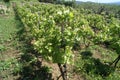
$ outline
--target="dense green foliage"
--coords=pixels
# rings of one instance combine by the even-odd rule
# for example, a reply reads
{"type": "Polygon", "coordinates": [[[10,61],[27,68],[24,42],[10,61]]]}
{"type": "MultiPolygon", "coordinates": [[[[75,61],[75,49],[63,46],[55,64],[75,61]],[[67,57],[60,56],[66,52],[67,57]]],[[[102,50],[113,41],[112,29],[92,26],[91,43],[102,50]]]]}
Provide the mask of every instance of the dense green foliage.
{"type": "MultiPolygon", "coordinates": [[[[25,39],[29,42],[29,46],[30,48],[29,52],[34,51],[30,49],[34,48],[35,52],[34,56],[30,57],[27,55],[30,53],[25,52],[25,59],[27,56],[28,65],[35,64],[37,61],[38,54],[37,56],[36,53],[39,53],[44,59],[48,61],[52,61],[54,63],[67,64],[71,63],[73,64],[75,58],[75,68],[75,72],[85,74],[86,79],[91,80],[94,78],[94,80],[101,80],[104,78],[107,80],[112,80],[116,79],[117,80],[119,77],[119,72],[114,72],[115,68],[109,64],[104,62],[112,62],[118,53],[118,55],[120,55],[120,29],[119,6],[111,5],[95,4],[91,3],[83,4],[77,6],[79,7],[75,8],[67,7],[62,5],[58,5],[48,3],[37,3],[25,2],[27,3],[23,3],[17,4],[16,10],[17,14],[21,20],[24,25],[24,31],[25,31],[24,35],[25,39]],[[102,57],[101,58],[103,59],[98,58],[94,58],[93,55],[97,55],[97,51],[101,52],[102,57]],[[80,54],[81,55],[77,54],[78,58],[74,54],[75,50],[78,50],[75,52],[80,53],[80,54]],[[85,49],[81,48],[81,44],[83,47],[85,44],[85,49]],[[108,56],[112,56],[109,59],[108,56]],[[95,6],[91,6],[91,5],[91,4],[95,6]]],[[[12,65],[12,62],[8,60],[4,61],[0,61],[2,66],[0,68],[1,71],[8,68],[12,65]]],[[[8,24],[3,24],[2,19],[0,19],[1,24],[0,28],[0,33],[4,33],[4,37],[8,37],[5,35],[8,29],[3,29],[5,28],[1,26],[5,26],[8,24]]],[[[4,45],[0,45],[0,53],[8,49],[4,46],[4,45]]],[[[0,40],[2,44],[3,44],[3,35],[1,36],[0,34],[0,40]]],[[[8,41],[11,40],[11,34],[10,36],[8,35],[9,38],[8,41]]],[[[119,57],[118,57],[117,61],[114,63],[118,63],[119,59],[119,57]]],[[[20,67],[16,72],[18,71],[22,71],[20,67]]],[[[13,20],[9,19],[11,21],[10,23],[14,22],[13,20]]],[[[32,73],[32,69],[30,69],[30,73],[32,73]]],[[[17,63],[13,61],[13,64],[17,63]]],[[[33,1],[31,0],[25,0],[28,1],[33,1]]],[[[49,1],[51,0],[47,0],[45,1],[49,1]]],[[[47,67],[46,70],[48,69],[49,72],[49,70],[47,67]]],[[[10,0],[13,1],[15,0],[10,0]]],[[[64,3],[59,3],[62,4],[64,3]]]]}
{"type": "MultiPolygon", "coordinates": [[[[118,55],[119,54],[117,58],[115,59],[115,57],[113,55],[115,55],[115,53],[112,54],[111,52],[102,52],[102,50],[101,49],[101,53],[103,53],[111,55],[111,60],[111,61],[109,60],[108,62],[112,62],[112,60],[114,64],[115,62],[114,66],[114,70],[117,65],[119,61],[120,57],[119,58],[120,54],[119,52],[120,48],[120,39],[119,41],[120,35],[119,37],[120,21],[119,14],[120,6],[118,5],[108,5],[104,4],[90,3],[81,3],[83,4],[77,5],[76,9],[84,14],[85,18],[88,20],[89,25],[93,30],[95,33],[94,37],[92,41],[93,43],[101,45],[105,48],[109,50],[115,51],[118,55]],[[114,57],[115,60],[113,61],[113,58],[114,57]]],[[[98,75],[101,75],[103,77],[108,76],[108,77],[104,79],[109,80],[113,79],[114,80],[119,79],[119,77],[120,76],[116,75],[120,73],[117,71],[112,73],[113,69],[111,66],[111,64],[109,64],[109,66],[105,64],[104,63],[106,59],[105,60],[103,56],[102,58],[100,59],[104,61],[102,62],[98,59],[91,57],[92,55],[89,56],[89,52],[91,54],[95,52],[93,52],[91,53],[92,50],[90,48],[90,52],[84,51],[86,52],[81,53],[81,54],[80,58],[76,64],[77,69],[78,71],[87,73],[89,75],[86,75],[88,79],[89,80],[104,80],[98,75]],[[89,76],[91,77],[88,77],[89,76]]],[[[90,39],[92,39],[91,37],[90,39]]],[[[95,54],[97,54],[96,52],[95,54]]],[[[107,58],[106,56],[105,58],[107,58]]]]}
{"type": "Polygon", "coordinates": [[[38,0],[39,2],[52,3],[57,4],[61,4],[67,6],[74,6],[75,4],[75,0],[38,0]]]}
{"type": "Polygon", "coordinates": [[[85,3],[77,4],[76,7],[77,9],[81,9],[81,8],[85,9],[90,10],[91,14],[92,13],[103,15],[103,14],[106,15],[111,15],[112,16],[120,19],[119,12],[120,14],[120,5],[108,4],[94,3],[89,2],[85,3]]]}
{"type": "Polygon", "coordinates": [[[11,0],[4,0],[4,2],[9,2],[11,0]]]}
{"type": "Polygon", "coordinates": [[[37,52],[41,53],[44,58],[50,60],[51,60],[56,63],[70,63],[70,61],[72,57],[72,47],[74,43],[75,37],[76,32],[78,32],[74,29],[75,27],[76,26],[72,23],[74,19],[73,13],[72,12],[73,10],[69,8],[64,8],[64,6],[59,6],[51,5],[51,6],[47,4],[34,4],[31,6],[27,5],[27,6],[22,7],[17,10],[19,11],[18,13],[22,19],[23,23],[28,26],[27,29],[29,29],[29,33],[31,38],[32,38],[32,43],[34,47],[35,50],[37,50],[37,52]],[[57,10],[54,9],[57,8],[57,10]]]}
{"type": "Polygon", "coordinates": [[[52,62],[62,63],[66,63],[71,57],[73,43],[77,42],[75,41],[80,41],[80,39],[84,39],[85,43],[84,44],[89,41],[90,42],[99,44],[103,44],[103,45],[113,49],[119,54],[119,46],[120,48],[119,41],[119,37],[120,21],[116,18],[110,15],[101,15],[92,13],[88,13],[91,11],[82,9],[78,12],[74,11],[70,8],[64,8],[64,6],[58,6],[50,4],[35,4],[31,5],[26,5],[18,8],[18,16],[19,14],[23,22],[27,27],[26,29],[30,32],[30,36],[32,39],[34,47],[38,52],[42,54],[45,58],[54,61],[52,62]],[[64,52],[64,48],[65,46],[65,50],[64,52]],[[57,8],[57,10],[54,9],[57,8]]]}
{"type": "MultiPolygon", "coordinates": [[[[89,5],[87,6],[92,6],[88,8],[90,8],[88,11],[87,7],[84,12],[84,13],[89,14],[86,17],[87,20],[89,20],[89,25],[93,30],[95,33],[94,38],[91,39],[93,39],[92,42],[96,44],[102,45],[106,48],[110,50],[115,51],[118,55],[119,53],[118,57],[110,64],[113,65],[114,63],[114,67],[116,67],[118,62],[119,62],[120,58],[120,54],[119,52],[120,46],[120,42],[119,37],[120,39],[119,33],[120,25],[120,21],[118,15],[117,17],[114,15],[117,15],[117,10],[119,10],[118,6],[113,5],[115,7],[112,7],[116,10],[114,11],[112,8],[110,13],[109,11],[108,11],[112,5],[110,6],[108,5],[104,5],[106,9],[109,9],[107,10],[103,10],[102,12],[98,13],[97,13],[92,10],[95,10],[92,5],[91,5],[88,3],[89,5]],[[106,14],[107,13],[109,14],[106,14]]],[[[97,8],[103,5],[104,4],[96,5],[98,4],[93,4],[97,6],[96,8],[97,8]]],[[[84,9],[83,8],[79,8],[80,11],[84,9]]],[[[102,9],[100,8],[96,10],[102,9]]],[[[84,5],[83,7],[85,7],[84,5]]]]}

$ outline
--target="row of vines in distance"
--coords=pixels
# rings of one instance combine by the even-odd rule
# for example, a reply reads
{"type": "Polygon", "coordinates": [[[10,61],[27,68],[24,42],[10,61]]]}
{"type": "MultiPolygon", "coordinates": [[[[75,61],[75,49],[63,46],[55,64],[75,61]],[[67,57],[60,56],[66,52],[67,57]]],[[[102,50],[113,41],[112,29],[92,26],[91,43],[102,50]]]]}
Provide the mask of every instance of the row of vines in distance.
{"type": "MultiPolygon", "coordinates": [[[[100,15],[96,14],[91,14],[90,15],[89,10],[80,9],[82,10],[76,10],[70,7],[66,7],[62,5],[58,5],[39,3],[25,3],[21,5],[18,5],[17,7],[17,11],[18,15],[21,19],[21,20],[24,24],[26,31],[28,34],[30,39],[29,40],[31,41],[32,45],[37,52],[41,54],[44,59],[48,61],[52,61],[53,63],[57,63],[60,68],[63,63],[65,69],[66,71],[66,64],[72,64],[74,63],[73,59],[74,61],[73,47],[75,43],[78,43],[79,44],[81,40],[83,40],[85,45],[89,44],[88,43],[88,42],[92,44],[105,44],[106,42],[109,43],[109,49],[113,49],[116,50],[117,53],[119,53],[120,47],[120,20],[117,19],[111,16],[100,15]]],[[[64,80],[66,79],[64,75],[63,77],[64,80]]],[[[65,75],[66,74],[63,74],[61,69],[60,69],[62,74],[65,75]]]]}

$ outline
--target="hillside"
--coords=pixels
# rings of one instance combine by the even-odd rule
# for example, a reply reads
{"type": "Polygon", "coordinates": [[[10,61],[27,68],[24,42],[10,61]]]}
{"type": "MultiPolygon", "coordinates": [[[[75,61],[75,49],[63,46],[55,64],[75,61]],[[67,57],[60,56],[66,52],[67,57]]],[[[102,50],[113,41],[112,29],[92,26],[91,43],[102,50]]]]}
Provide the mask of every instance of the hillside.
{"type": "MultiPolygon", "coordinates": [[[[107,4],[116,5],[120,5],[120,2],[112,2],[110,3],[99,3],[102,4],[107,4]]],[[[87,3],[96,3],[94,2],[88,2],[76,1],[76,4],[87,3]]]]}
{"type": "Polygon", "coordinates": [[[117,5],[111,5],[91,3],[91,2],[74,5],[64,3],[60,3],[55,4],[55,2],[46,2],[50,0],[45,0],[45,2],[40,2],[36,0],[29,0],[23,1],[13,0],[7,3],[1,1],[0,4],[5,7],[0,7],[0,80],[119,80],[120,78],[120,61],[119,63],[120,57],[120,34],[119,36],[120,30],[120,7],[117,5]]]}
{"type": "Polygon", "coordinates": [[[120,2],[112,2],[114,3],[109,3],[111,4],[120,5],[120,2]]]}

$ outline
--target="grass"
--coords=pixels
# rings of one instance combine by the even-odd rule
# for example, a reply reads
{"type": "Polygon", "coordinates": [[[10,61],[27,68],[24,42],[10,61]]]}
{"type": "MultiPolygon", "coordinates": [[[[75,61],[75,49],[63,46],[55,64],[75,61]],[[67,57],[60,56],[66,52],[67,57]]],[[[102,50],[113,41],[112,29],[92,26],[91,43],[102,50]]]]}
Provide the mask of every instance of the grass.
{"type": "MultiPolygon", "coordinates": [[[[0,80],[2,79],[3,80],[12,80],[16,77],[13,76],[13,72],[16,72],[19,68],[20,70],[19,62],[18,62],[16,54],[20,53],[19,52],[16,48],[18,46],[13,44],[18,43],[17,39],[15,38],[17,30],[18,30],[17,27],[16,23],[18,22],[15,20],[15,17],[13,13],[14,13],[12,8],[9,6],[10,10],[10,13],[8,15],[2,14],[0,14],[0,80]]],[[[7,4],[3,4],[6,6],[7,6],[7,4]]]]}
{"type": "Polygon", "coordinates": [[[7,17],[9,18],[0,17],[0,38],[1,40],[0,41],[10,41],[12,37],[12,33],[13,35],[16,29],[15,26],[15,22],[14,17],[7,17]]]}
{"type": "MultiPolygon", "coordinates": [[[[109,66],[110,61],[111,62],[115,60],[114,59],[118,56],[117,55],[115,52],[108,50],[107,49],[96,45],[97,46],[93,45],[95,46],[90,46],[86,49],[84,49],[80,51],[79,50],[79,54],[77,54],[77,60],[75,61],[75,65],[74,70],[76,73],[81,74],[87,79],[85,80],[118,80],[120,79],[120,75],[117,74],[120,74],[119,70],[114,68],[115,67],[109,66]]],[[[117,65],[120,66],[120,64],[117,65]]]]}

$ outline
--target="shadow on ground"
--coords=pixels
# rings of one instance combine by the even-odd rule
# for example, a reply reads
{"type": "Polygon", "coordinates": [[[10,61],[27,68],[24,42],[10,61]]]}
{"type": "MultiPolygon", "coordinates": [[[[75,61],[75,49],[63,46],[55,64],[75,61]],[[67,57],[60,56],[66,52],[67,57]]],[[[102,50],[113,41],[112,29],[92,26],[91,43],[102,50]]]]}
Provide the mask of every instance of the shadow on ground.
{"type": "Polygon", "coordinates": [[[21,76],[16,80],[54,80],[52,79],[52,75],[53,74],[49,73],[49,68],[45,66],[42,66],[42,63],[39,61],[38,60],[32,61],[33,56],[32,56],[28,54],[26,55],[22,55],[21,59],[21,63],[23,64],[21,71],[17,73],[21,76]]]}
{"type": "Polygon", "coordinates": [[[115,69],[112,67],[108,65],[101,62],[100,59],[97,59],[92,57],[92,53],[89,51],[83,51],[85,52],[81,52],[80,55],[82,56],[82,60],[84,60],[84,66],[83,67],[86,73],[88,74],[92,73],[91,74],[99,75],[103,77],[105,77],[111,74],[115,69]]]}

